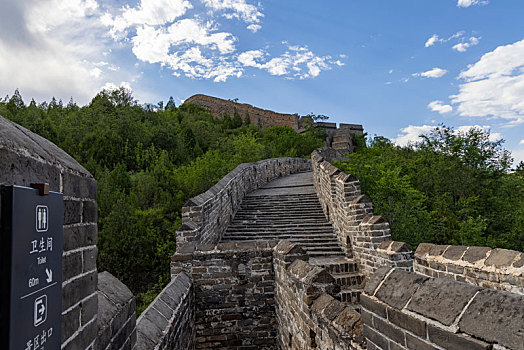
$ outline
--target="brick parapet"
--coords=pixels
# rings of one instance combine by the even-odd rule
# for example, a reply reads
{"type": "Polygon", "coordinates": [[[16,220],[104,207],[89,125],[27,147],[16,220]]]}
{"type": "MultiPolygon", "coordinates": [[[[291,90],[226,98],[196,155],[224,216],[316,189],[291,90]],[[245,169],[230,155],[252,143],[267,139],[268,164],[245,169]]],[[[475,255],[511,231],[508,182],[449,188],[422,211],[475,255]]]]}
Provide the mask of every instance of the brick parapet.
{"type": "Polygon", "coordinates": [[[303,249],[297,244],[282,240],[274,249],[274,262],[276,285],[276,316],[278,327],[278,348],[283,349],[362,349],[363,344],[362,329],[362,322],[358,313],[349,304],[338,301],[333,297],[340,289],[330,274],[324,269],[318,266],[311,265],[307,262],[308,258],[303,249]]]}
{"type": "Polygon", "coordinates": [[[334,231],[347,257],[356,259],[362,272],[368,276],[381,266],[401,267],[407,270],[412,270],[413,254],[407,246],[400,242],[392,243],[389,225],[381,216],[373,216],[373,206],[371,200],[361,193],[360,183],[353,175],[344,173],[334,166],[331,162],[340,158],[340,154],[335,150],[326,148],[312,152],[312,157],[313,181],[320,203],[327,218],[333,225],[334,231]]]}
{"type": "Polygon", "coordinates": [[[137,350],[195,349],[195,298],[193,282],[188,274],[184,272],[179,272],[161,292],[140,316],[137,321],[137,350]]]}
{"type": "Polygon", "coordinates": [[[263,160],[258,162],[241,164],[207,191],[189,200],[182,209],[182,225],[177,232],[177,249],[190,242],[210,244],[215,244],[219,242],[222,234],[230,223],[244,196],[268,182],[279,177],[302,171],[307,171],[311,169],[311,163],[309,159],[284,157],[263,160]]]}
{"type": "Polygon", "coordinates": [[[419,245],[415,253],[414,270],[418,273],[433,277],[446,278],[469,283],[483,287],[500,290],[504,290],[524,296],[524,254],[516,251],[496,248],[441,245],[424,243],[419,245]]]}
{"type": "Polygon", "coordinates": [[[98,305],[98,315],[97,319],[98,327],[98,331],[97,338],[94,345],[94,350],[119,349],[126,350],[135,348],[137,342],[136,323],[136,301],[131,291],[121,282],[115,277],[108,272],[102,272],[98,274],[98,289],[97,293],[98,305]]]}
{"type": "Polygon", "coordinates": [[[361,297],[362,317],[364,324],[364,332],[369,349],[521,349],[524,342],[524,335],[521,331],[524,309],[523,296],[503,291],[496,291],[446,279],[428,277],[398,269],[380,268],[372,275],[361,297]]]}

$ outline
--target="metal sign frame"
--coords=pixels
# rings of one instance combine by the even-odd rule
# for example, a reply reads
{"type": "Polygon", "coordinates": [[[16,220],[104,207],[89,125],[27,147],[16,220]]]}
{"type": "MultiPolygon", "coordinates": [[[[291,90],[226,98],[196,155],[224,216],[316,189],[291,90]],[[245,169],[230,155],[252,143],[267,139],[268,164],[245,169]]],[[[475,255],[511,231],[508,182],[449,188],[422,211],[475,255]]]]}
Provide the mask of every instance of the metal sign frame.
{"type": "Polygon", "coordinates": [[[0,260],[1,264],[0,313],[0,349],[32,350],[61,349],[62,280],[63,228],[63,193],[42,191],[37,189],[19,186],[0,186],[0,260]]]}

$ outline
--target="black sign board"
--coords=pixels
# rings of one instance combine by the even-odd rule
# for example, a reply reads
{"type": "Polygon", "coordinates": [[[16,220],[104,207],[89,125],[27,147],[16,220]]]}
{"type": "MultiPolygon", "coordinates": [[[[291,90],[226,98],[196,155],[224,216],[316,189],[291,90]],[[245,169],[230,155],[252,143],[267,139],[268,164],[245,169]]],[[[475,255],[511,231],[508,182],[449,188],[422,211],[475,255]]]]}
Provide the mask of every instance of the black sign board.
{"type": "Polygon", "coordinates": [[[17,186],[1,186],[0,191],[1,200],[0,223],[1,283],[0,320],[0,349],[19,350],[55,350],[61,347],[62,258],[63,230],[62,226],[63,212],[63,197],[61,193],[51,192],[47,195],[41,195],[37,189],[17,186]]]}

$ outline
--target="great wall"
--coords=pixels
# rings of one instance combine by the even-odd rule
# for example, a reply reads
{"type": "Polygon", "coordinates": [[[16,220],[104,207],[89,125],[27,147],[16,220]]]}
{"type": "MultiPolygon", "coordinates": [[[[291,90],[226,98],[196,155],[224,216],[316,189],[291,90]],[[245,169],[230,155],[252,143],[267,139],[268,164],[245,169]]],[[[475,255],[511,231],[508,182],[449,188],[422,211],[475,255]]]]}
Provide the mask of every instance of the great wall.
{"type": "Polygon", "coordinates": [[[405,243],[392,241],[389,225],[382,217],[373,215],[373,203],[361,191],[358,179],[331,164],[352,148],[351,134],[363,132],[356,126],[335,127],[326,147],[313,152],[311,159],[293,158],[268,159],[240,165],[206,192],[190,200],[183,209],[183,224],[177,232],[177,249],[171,259],[171,281],[137,320],[135,298],[126,286],[107,272],[97,272],[97,224],[96,181],[80,164],[52,143],[0,116],[0,184],[28,186],[32,183],[48,182],[52,190],[64,193],[61,349],[337,349],[488,349],[513,350],[524,349],[524,253],[492,248],[421,244],[414,253],[405,243]]]}

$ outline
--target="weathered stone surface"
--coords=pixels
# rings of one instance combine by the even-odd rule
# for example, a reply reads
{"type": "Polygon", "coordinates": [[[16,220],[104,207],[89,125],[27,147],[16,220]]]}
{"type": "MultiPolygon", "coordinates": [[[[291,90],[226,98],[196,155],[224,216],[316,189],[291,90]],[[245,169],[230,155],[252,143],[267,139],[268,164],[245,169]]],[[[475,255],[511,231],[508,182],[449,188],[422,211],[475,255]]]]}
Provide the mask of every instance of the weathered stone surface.
{"type": "Polygon", "coordinates": [[[515,259],[518,256],[519,252],[505,249],[498,248],[493,250],[488,258],[485,262],[485,265],[490,266],[494,266],[498,268],[505,267],[509,267],[515,259]]]}
{"type": "Polygon", "coordinates": [[[373,296],[375,292],[376,289],[391,269],[391,267],[385,266],[380,268],[366,281],[366,285],[364,289],[364,292],[369,295],[373,296]]]}
{"type": "Polygon", "coordinates": [[[444,258],[452,260],[459,260],[467,249],[467,247],[463,246],[450,246],[443,255],[444,258]]]}
{"type": "Polygon", "coordinates": [[[453,350],[461,350],[465,349],[472,350],[488,350],[492,348],[492,346],[484,342],[470,337],[466,335],[457,334],[429,325],[428,328],[428,334],[429,340],[438,345],[446,349],[453,350]]]}
{"type": "Polygon", "coordinates": [[[488,254],[491,250],[491,248],[483,247],[469,247],[467,251],[465,253],[462,259],[467,262],[474,263],[478,261],[486,258],[488,254]]]}
{"type": "Polygon", "coordinates": [[[402,309],[424,281],[428,278],[426,277],[400,270],[395,270],[389,274],[389,275],[378,290],[374,293],[376,297],[387,304],[398,309],[402,309]],[[404,286],[401,288],[398,286],[404,286]]]}
{"type": "Polygon", "coordinates": [[[459,324],[460,330],[489,342],[495,342],[512,349],[522,349],[524,342],[524,296],[502,291],[497,291],[484,289],[475,297],[460,320],[459,324]]]}
{"type": "Polygon", "coordinates": [[[392,308],[387,308],[387,314],[388,320],[397,326],[404,329],[408,330],[413,333],[419,336],[424,338],[426,335],[426,323],[423,321],[411,316],[406,314],[399,310],[392,308]]]}
{"type": "Polygon", "coordinates": [[[456,319],[464,308],[475,294],[480,288],[472,286],[468,284],[444,279],[435,278],[427,280],[423,283],[414,294],[410,302],[407,307],[407,309],[438,321],[446,325],[451,325],[456,319]]]}

